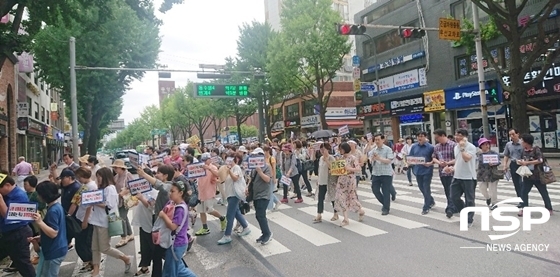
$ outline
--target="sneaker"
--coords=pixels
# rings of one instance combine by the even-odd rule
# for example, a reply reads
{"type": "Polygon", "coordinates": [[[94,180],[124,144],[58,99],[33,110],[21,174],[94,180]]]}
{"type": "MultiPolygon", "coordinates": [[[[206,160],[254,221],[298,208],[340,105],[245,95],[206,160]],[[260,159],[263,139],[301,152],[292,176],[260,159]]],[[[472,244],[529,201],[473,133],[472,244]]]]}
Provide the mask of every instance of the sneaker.
{"type": "Polygon", "coordinates": [[[303,199],[301,198],[299,198],[293,202],[298,203],[302,203],[303,201],[303,199]]]}
{"type": "Polygon", "coordinates": [[[238,234],[241,237],[249,235],[251,232],[250,228],[248,227],[246,228],[244,228],[243,231],[238,234]]]}
{"type": "Polygon", "coordinates": [[[429,210],[423,210],[421,214],[423,215],[427,215],[429,212],[429,210]]]}
{"type": "Polygon", "coordinates": [[[256,241],[257,243],[261,243],[263,241],[263,237],[265,237],[261,235],[260,237],[256,239],[256,241]]]}
{"type": "Polygon", "coordinates": [[[389,214],[389,211],[382,211],[382,215],[384,216],[389,214]]]}
{"type": "Polygon", "coordinates": [[[446,211],[446,217],[448,218],[452,218],[453,216],[453,212],[449,211],[446,211]]]}
{"type": "Polygon", "coordinates": [[[490,210],[494,210],[495,209],[499,207],[496,205],[491,205],[490,210]]]}
{"type": "Polygon", "coordinates": [[[263,238],[261,242],[262,245],[266,245],[267,244],[271,241],[272,241],[273,233],[271,232],[270,236],[263,238]]]}
{"type": "Polygon", "coordinates": [[[210,234],[210,230],[208,229],[202,228],[194,234],[197,236],[201,236],[210,234]]]}
{"type": "Polygon", "coordinates": [[[220,221],[221,229],[222,232],[225,231],[225,230],[227,226],[227,220],[225,219],[222,221],[220,221]]]}
{"type": "Polygon", "coordinates": [[[487,205],[490,206],[491,204],[491,198],[490,198],[486,200],[487,205]]]}
{"type": "Polygon", "coordinates": [[[280,202],[283,203],[288,203],[289,201],[287,198],[283,198],[283,200],[282,198],[280,202]]]}
{"type": "Polygon", "coordinates": [[[218,242],[217,241],[218,245],[223,245],[228,244],[232,242],[232,240],[231,236],[223,236],[218,242]]]}
{"type": "Polygon", "coordinates": [[[129,263],[127,264],[125,264],[125,273],[129,273],[130,271],[133,260],[133,256],[127,256],[129,260],[129,263]]]}

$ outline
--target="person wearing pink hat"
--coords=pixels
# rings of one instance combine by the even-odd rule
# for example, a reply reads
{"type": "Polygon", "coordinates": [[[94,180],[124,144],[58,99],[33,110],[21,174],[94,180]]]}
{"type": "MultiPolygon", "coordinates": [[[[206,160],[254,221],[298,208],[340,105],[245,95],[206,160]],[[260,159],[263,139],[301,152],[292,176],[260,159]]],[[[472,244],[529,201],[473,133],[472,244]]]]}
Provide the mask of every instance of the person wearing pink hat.
{"type": "Polygon", "coordinates": [[[499,179],[492,172],[498,170],[498,166],[500,165],[499,157],[499,153],[496,152],[490,149],[491,147],[491,141],[483,137],[478,140],[478,146],[481,150],[478,156],[477,181],[479,185],[479,189],[485,198],[487,204],[490,208],[492,210],[496,208],[495,204],[498,202],[497,197],[497,188],[499,179]],[[488,162],[488,157],[493,157],[497,161],[488,162]]]}

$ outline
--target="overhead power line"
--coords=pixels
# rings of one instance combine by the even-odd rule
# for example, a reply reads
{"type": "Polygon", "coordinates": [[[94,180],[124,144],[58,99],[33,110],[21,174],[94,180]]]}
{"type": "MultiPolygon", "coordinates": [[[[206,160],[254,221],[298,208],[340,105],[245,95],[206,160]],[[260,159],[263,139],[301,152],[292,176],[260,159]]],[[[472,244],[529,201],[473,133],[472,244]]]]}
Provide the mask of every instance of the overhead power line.
{"type": "Polygon", "coordinates": [[[203,71],[199,70],[179,69],[155,68],[137,68],[105,67],[96,67],[80,66],[76,66],[75,70],[96,70],[119,71],[139,71],[162,72],[173,72],[196,73],[217,73],[215,74],[221,73],[228,74],[226,73],[249,74],[255,74],[255,71],[226,71],[228,70],[220,71],[203,71]]]}

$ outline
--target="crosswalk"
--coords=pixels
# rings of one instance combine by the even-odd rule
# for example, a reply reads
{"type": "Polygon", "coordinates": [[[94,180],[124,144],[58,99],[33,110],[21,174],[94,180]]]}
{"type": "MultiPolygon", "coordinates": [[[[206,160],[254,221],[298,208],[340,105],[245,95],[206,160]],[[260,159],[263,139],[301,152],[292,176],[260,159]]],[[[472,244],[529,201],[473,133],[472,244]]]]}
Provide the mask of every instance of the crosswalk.
{"type": "MultiPolygon", "coordinates": [[[[256,244],[256,239],[262,235],[255,218],[253,208],[246,216],[252,231],[248,236],[242,238],[248,246],[265,258],[282,255],[308,247],[328,247],[332,245],[341,245],[351,238],[367,239],[386,236],[391,233],[405,232],[434,225],[451,224],[458,225],[459,217],[447,218],[444,213],[447,201],[439,178],[435,177],[432,181],[432,194],[436,203],[436,208],[426,215],[420,215],[423,202],[423,198],[417,186],[408,186],[408,181],[401,176],[397,176],[394,180],[394,185],[397,192],[396,201],[391,202],[391,213],[386,216],[381,216],[381,205],[374,196],[369,182],[361,182],[357,189],[357,194],[365,212],[364,222],[358,222],[356,214],[350,213],[350,225],[339,227],[342,217],[334,222],[330,220],[333,215],[331,203],[325,203],[322,223],[314,224],[312,220],[317,212],[317,202],[314,198],[304,197],[304,202],[299,204],[290,203],[280,205],[277,210],[269,212],[267,216],[271,230],[274,234],[273,240],[267,245],[256,244]]],[[[219,262],[210,258],[213,254],[204,247],[195,244],[192,251],[187,254],[187,261],[195,259],[207,270],[220,266],[219,262]]],[[[60,276],[90,276],[79,272],[82,263],[73,250],[67,257],[65,267],[70,267],[62,270],[60,276]]],[[[103,256],[103,261],[101,265],[102,276],[121,276],[123,267],[122,261],[103,256]]],[[[498,187],[498,199],[502,200],[516,196],[513,184],[505,180],[500,180],[498,187]]],[[[140,237],[136,236],[134,242],[120,249],[124,253],[135,257],[135,266],[140,260],[140,237]]],[[[547,185],[553,207],[560,207],[560,182],[547,185]]],[[[536,189],[531,192],[529,199],[532,206],[543,206],[543,202],[536,189]]],[[[475,201],[477,206],[486,206],[486,202],[477,188],[475,201]]],[[[208,220],[211,230],[219,230],[219,224],[216,218],[209,216],[208,220]]],[[[214,238],[204,236],[197,238],[198,242],[206,245],[215,243],[214,238]]],[[[201,224],[198,218],[192,231],[196,231],[201,224]]],[[[225,208],[218,208],[225,216],[225,208]]],[[[113,238],[112,245],[117,242],[119,238],[113,238]]],[[[131,271],[135,273],[136,267],[132,267],[131,271]]],[[[277,195],[282,195],[280,190],[277,195]]],[[[130,213],[129,218],[134,216],[130,213]]]]}

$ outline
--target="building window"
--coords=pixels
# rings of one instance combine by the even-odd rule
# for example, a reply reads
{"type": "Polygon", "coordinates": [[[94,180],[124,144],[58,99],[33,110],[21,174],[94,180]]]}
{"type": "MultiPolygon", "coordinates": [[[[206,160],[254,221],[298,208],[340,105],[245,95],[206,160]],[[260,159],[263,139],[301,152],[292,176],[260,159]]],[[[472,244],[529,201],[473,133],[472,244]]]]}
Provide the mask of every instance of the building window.
{"type": "Polygon", "coordinates": [[[46,118],[45,120],[45,114],[46,112],[44,107],[41,107],[41,122],[45,122],[46,118]]]}
{"type": "MultiPolygon", "coordinates": [[[[462,78],[477,74],[478,70],[477,58],[476,55],[465,55],[457,58],[456,62],[457,74],[458,78],[462,78]]],[[[502,68],[506,68],[506,60],[504,48],[500,47],[491,50],[490,52],[493,60],[502,68]]],[[[493,68],[487,57],[483,57],[483,64],[485,71],[489,68],[493,68]]]]}
{"type": "Polygon", "coordinates": [[[303,116],[308,116],[315,115],[316,113],[315,106],[317,102],[318,101],[312,100],[308,100],[304,102],[304,105],[303,116]]]}
{"type": "Polygon", "coordinates": [[[299,117],[299,103],[295,103],[297,104],[293,104],[286,107],[286,117],[287,119],[291,119],[299,117]]]}
{"type": "MultiPolygon", "coordinates": [[[[377,55],[378,54],[391,50],[397,47],[411,42],[417,40],[412,38],[406,39],[402,38],[398,32],[398,30],[392,30],[370,40],[363,43],[364,54],[365,58],[374,56],[374,52],[377,51],[377,55]],[[373,48],[376,47],[376,49],[373,48]]],[[[419,27],[419,21],[417,20],[415,21],[404,25],[404,26],[419,27]]]]}
{"type": "Polygon", "coordinates": [[[367,24],[372,22],[408,4],[412,2],[415,2],[415,0],[394,0],[376,9],[368,14],[364,17],[363,18],[363,23],[367,24]]]}
{"type": "Polygon", "coordinates": [[[33,116],[32,115],[32,99],[29,97],[27,97],[28,114],[29,117],[33,116]]]}
{"type": "MultiPolygon", "coordinates": [[[[451,5],[451,10],[452,16],[456,19],[460,20],[466,18],[470,20],[472,20],[472,6],[471,1],[462,0],[457,2],[456,2],[451,5]]],[[[479,18],[483,18],[487,17],[487,15],[484,11],[479,8],[479,18]]]]}
{"type": "Polygon", "coordinates": [[[35,119],[39,120],[39,109],[40,111],[39,107],[39,103],[35,102],[34,101],[35,107],[35,119]]]}
{"type": "Polygon", "coordinates": [[[273,120],[274,122],[281,121],[283,120],[283,116],[282,111],[280,108],[275,108],[277,109],[273,109],[273,120]]]}

